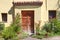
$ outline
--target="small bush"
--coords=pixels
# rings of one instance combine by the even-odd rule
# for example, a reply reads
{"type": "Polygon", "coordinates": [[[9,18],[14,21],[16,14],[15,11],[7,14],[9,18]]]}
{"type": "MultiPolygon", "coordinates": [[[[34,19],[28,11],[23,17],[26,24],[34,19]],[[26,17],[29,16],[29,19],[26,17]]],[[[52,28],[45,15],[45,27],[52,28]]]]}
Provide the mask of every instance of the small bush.
{"type": "Polygon", "coordinates": [[[38,21],[40,22],[35,24],[36,26],[36,34],[39,34],[40,28],[40,23],[42,22],[38,21]]]}
{"type": "Polygon", "coordinates": [[[4,23],[0,22],[0,39],[2,36],[2,29],[3,31],[5,27],[4,23]]]}
{"type": "Polygon", "coordinates": [[[20,32],[20,26],[21,28],[20,23],[20,18],[18,14],[17,13],[15,20],[10,26],[5,28],[2,32],[2,37],[6,40],[10,40],[8,39],[13,40],[15,40],[16,37],[18,40],[18,34],[16,33],[20,32]]]}
{"type": "Polygon", "coordinates": [[[15,20],[11,25],[11,26],[16,33],[17,31],[17,33],[21,31],[21,26],[20,19],[20,15],[18,13],[15,18],[15,20]]]}
{"type": "Polygon", "coordinates": [[[17,36],[17,35],[13,30],[12,28],[8,27],[9,28],[5,28],[2,32],[2,37],[6,40],[11,39],[17,36]]]}
{"type": "Polygon", "coordinates": [[[17,33],[21,31],[20,28],[20,26],[15,24],[13,24],[9,27],[11,27],[13,31],[17,33]]]}
{"type": "Polygon", "coordinates": [[[33,38],[36,38],[41,39],[45,37],[41,35],[40,35],[32,35],[33,38]]]}
{"type": "Polygon", "coordinates": [[[44,25],[42,30],[45,30],[47,32],[51,32],[52,31],[52,27],[50,23],[48,23],[44,25]]]}
{"type": "Polygon", "coordinates": [[[49,33],[49,37],[51,35],[55,36],[53,35],[58,34],[56,35],[60,34],[60,21],[59,21],[56,19],[52,19],[52,20],[44,25],[42,30],[44,30],[49,33]]]}
{"type": "Polygon", "coordinates": [[[43,26],[43,30],[47,31],[48,32],[55,32],[55,33],[59,31],[60,31],[59,28],[60,30],[59,26],[60,28],[60,24],[58,20],[56,19],[51,19],[53,20],[47,23],[43,26]]]}
{"type": "Polygon", "coordinates": [[[5,26],[4,23],[0,22],[0,31],[2,31],[3,30],[5,26]]]}
{"type": "Polygon", "coordinates": [[[46,34],[48,33],[44,30],[40,30],[39,33],[40,34],[32,35],[32,37],[36,38],[41,39],[45,37],[45,33],[46,34]]]}
{"type": "Polygon", "coordinates": [[[23,39],[27,37],[28,37],[28,33],[22,32],[21,31],[20,35],[17,35],[22,39],[23,39]]]}
{"type": "Polygon", "coordinates": [[[53,32],[49,33],[48,32],[48,36],[52,37],[53,36],[56,34],[53,32]]]}

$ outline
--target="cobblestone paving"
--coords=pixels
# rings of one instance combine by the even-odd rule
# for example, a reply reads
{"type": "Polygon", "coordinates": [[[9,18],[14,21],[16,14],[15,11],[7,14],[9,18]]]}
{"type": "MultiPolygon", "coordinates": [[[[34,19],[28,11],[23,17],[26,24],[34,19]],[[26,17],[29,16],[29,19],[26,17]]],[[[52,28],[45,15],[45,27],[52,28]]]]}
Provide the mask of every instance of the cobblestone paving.
{"type": "Polygon", "coordinates": [[[48,38],[38,39],[29,37],[22,40],[60,40],[60,36],[55,36],[57,37],[52,37],[48,38]]]}

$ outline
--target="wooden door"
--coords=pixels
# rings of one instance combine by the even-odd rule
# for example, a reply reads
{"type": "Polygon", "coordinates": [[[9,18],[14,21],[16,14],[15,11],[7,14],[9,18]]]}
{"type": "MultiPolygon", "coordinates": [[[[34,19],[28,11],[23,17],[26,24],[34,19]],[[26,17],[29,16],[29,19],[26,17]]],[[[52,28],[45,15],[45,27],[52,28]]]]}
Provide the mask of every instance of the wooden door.
{"type": "Polygon", "coordinates": [[[28,32],[29,32],[33,33],[34,31],[34,11],[22,11],[22,27],[23,31],[28,32]]]}

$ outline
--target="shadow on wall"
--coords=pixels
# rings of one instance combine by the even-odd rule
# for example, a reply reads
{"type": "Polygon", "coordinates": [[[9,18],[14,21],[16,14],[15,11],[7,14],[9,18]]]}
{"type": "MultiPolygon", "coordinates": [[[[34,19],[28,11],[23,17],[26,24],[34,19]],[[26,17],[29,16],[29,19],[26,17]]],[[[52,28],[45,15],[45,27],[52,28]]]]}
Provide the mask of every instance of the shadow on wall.
{"type": "Polygon", "coordinates": [[[14,22],[14,14],[15,16],[14,11],[14,7],[12,6],[8,12],[8,14],[12,15],[12,19],[14,22]]]}
{"type": "Polygon", "coordinates": [[[12,6],[8,12],[9,14],[13,14],[14,12],[14,8],[12,6]]]}
{"type": "Polygon", "coordinates": [[[28,9],[35,8],[39,8],[41,6],[15,6],[15,8],[20,9],[28,9]]]}

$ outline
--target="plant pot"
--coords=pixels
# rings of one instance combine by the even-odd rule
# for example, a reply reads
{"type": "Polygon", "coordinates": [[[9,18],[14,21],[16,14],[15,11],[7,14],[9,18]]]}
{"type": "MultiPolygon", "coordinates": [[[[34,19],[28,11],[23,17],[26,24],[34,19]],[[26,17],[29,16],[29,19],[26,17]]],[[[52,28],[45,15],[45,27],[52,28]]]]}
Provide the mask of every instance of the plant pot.
{"type": "Polygon", "coordinates": [[[17,34],[20,34],[20,32],[17,32],[17,34]]]}
{"type": "Polygon", "coordinates": [[[46,39],[48,37],[48,33],[46,33],[45,36],[46,39]]]}

